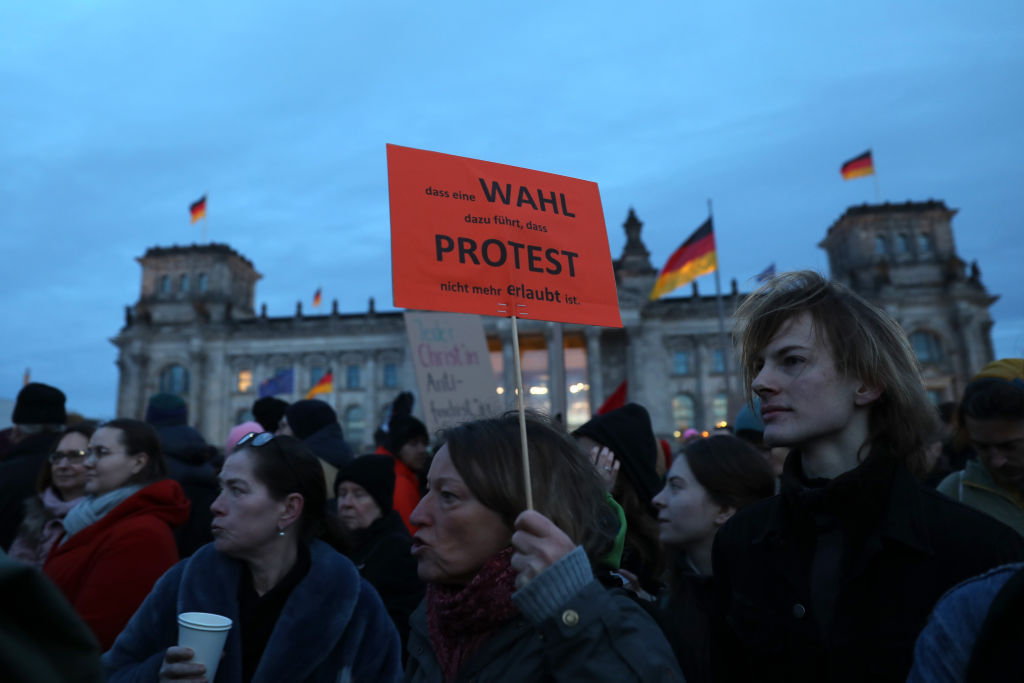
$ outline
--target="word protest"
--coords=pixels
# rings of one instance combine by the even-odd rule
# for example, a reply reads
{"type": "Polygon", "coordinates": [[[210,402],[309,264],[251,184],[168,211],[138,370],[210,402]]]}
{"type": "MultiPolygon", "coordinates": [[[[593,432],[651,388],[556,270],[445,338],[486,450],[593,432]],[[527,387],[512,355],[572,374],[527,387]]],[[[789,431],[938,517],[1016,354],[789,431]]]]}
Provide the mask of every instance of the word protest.
{"type": "Polygon", "coordinates": [[[405,311],[404,318],[425,421],[430,433],[467,421],[499,415],[502,409],[502,403],[496,392],[496,383],[481,319],[473,315],[405,311]]]}
{"type": "Polygon", "coordinates": [[[388,144],[387,149],[391,222],[393,292],[396,307],[621,327],[617,293],[599,192],[596,183],[554,174],[388,144]]]}

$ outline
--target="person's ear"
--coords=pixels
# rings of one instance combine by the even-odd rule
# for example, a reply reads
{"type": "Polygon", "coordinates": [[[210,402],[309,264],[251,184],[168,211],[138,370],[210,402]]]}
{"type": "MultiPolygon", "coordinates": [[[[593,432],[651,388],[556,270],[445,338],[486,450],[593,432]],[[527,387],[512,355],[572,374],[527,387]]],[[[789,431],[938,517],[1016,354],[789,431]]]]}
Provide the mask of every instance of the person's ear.
{"type": "Polygon", "coordinates": [[[737,511],[737,507],[732,506],[723,505],[719,507],[719,511],[714,518],[715,524],[719,527],[723,526],[737,511]]]}
{"type": "Polygon", "coordinates": [[[854,395],[854,401],[856,406],[866,406],[878,399],[883,394],[881,387],[873,386],[861,383],[857,388],[854,395]]]}
{"type": "Polygon", "coordinates": [[[289,527],[297,521],[301,516],[304,506],[304,499],[302,495],[298,493],[290,493],[285,498],[281,514],[279,518],[279,528],[284,528],[289,527]]]}
{"type": "Polygon", "coordinates": [[[132,468],[132,476],[136,475],[143,471],[147,465],[149,460],[149,455],[143,451],[132,456],[134,460],[132,468]]]}

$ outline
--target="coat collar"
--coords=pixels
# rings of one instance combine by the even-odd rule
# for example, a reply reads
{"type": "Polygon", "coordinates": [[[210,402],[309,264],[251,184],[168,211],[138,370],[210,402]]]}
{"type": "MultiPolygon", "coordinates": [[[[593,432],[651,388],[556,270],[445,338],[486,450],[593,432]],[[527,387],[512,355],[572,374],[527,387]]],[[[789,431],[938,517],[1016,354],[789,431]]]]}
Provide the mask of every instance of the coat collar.
{"type": "Polygon", "coordinates": [[[795,526],[807,533],[813,533],[814,523],[807,511],[808,504],[821,504],[834,514],[846,520],[851,528],[862,533],[869,545],[879,545],[883,538],[897,542],[919,551],[931,553],[932,545],[919,484],[910,472],[893,456],[876,446],[858,467],[827,482],[819,480],[808,482],[803,479],[800,452],[795,450],[787,457],[783,471],[780,504],[770,507],[763,532],[754,539],[754,543],[777,542],[795,526]]]}
{"type": "MultiPolygon", "coordinates": [[[[310,545],[311,569],[294,589],[280,615],[252,681],[307,680],[336,648],[351,620],[359,599],[361,580],[354,566],[323,542],[315,541],[310,545]]],[[[196,551],[185,567],[178,596],[177,612],[200,611],[219,613],[238,623],[237,591],[243,564],[216,551],[212,543],[196,551]]],[[[232,628],[225,649],[224,665],[238,668],[235,677],[241,673],[241,641],[238,628],[232,628]]],[[[235,680],[230,674],[224,680],[235,680]]]]}

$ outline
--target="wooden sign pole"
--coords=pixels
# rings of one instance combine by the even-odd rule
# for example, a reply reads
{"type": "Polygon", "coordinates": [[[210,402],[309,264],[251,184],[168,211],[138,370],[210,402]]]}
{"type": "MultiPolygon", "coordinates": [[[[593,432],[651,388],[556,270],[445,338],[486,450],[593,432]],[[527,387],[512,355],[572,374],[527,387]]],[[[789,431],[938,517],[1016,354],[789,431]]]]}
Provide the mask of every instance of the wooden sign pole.
{"type": "Polygon", "coordinates": [[[531,481],[530,464],[527,445],[527,434],[525,416],[525,397],[523,385],[517,322],[517,316],[511,315],[512,336],[517,398],[521,440],[521,447],[527,510],[533,510],[533,502],[531,481]]]}

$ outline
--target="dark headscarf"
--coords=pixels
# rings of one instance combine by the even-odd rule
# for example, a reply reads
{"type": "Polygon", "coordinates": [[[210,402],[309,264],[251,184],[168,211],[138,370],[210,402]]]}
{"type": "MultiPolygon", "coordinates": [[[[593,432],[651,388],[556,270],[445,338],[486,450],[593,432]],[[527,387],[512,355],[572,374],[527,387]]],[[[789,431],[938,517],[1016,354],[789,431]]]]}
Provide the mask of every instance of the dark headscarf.
{"type": "Polygon", "coordinates": [[[610,449],[620,463],[620,471],[633,486],[641,500],[648,502],[657,494],[662,486],[656,470],[658,447],[648,412],[643,406],[630,402],[623,407],[595,417],[572,433],[575,437],[585,436],[610,449]]]}

